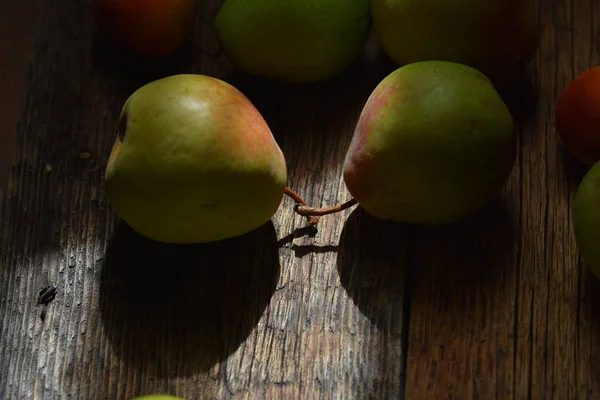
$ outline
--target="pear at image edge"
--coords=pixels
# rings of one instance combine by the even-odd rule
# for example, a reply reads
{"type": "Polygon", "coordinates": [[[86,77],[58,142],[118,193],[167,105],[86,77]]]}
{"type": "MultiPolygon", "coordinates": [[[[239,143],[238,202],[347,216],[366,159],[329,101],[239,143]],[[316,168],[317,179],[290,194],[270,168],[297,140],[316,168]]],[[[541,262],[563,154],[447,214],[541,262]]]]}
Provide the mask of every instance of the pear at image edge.
{"type": "Polygon", "coordinates": [[[339,74],[362,52],[371,29],[370,0],[257,0],[250,2],[243,0],[226,0],[220,8],[215,21],[215,32],[220,46],[226,56],[237,69],[246,73],[278,81],[292,83],[308,83],[326,80],[339,74]]]}
{"type": "Polygon", "coordinates": [[[193,243],[212,242],[231,238],[250,232],[267,222],[277,210],[283,197],[287,178],[287,171],[285,159],[266,122],[248,98],[232,85],[213,77],[194,74],[178,74],[155,80],[136,90],[126,101],[121,112],[118,133],[105,171],[106,191],[110,205],[120,218],[141,235],[157,241],[169,243],[193,243]]]}
{"type": "Polygon", "coordinates": [[[512,172],[516,159],[516,140],[514,123],[511,113],[487,77],[469,66],[445,61],[423,61],[400,67],[383,79],[371,94],[361,112],[344,164],[344,181],[350,193],[365,211],[379,218],[400,222],[424,224],[442,224],[455,222],[467,217],[484,207],[501,191],[512,172]]]}
{"type": "Polygon", "coordinates": [[[534,0],[516,0],[512,1],[482,0],[429,1],[417,0],[371,0],[371,10],[373,29],[384,52],[398,65],[402,65],[429,60],[440,60],[456,62],[468,65],[479,70],[495,83],[504,83],[517,72],[518,67],[532,59],[539,45],[538,16],[534,0]]]}
{"type": "Polygon", "coordinates": [[[600,280],[600,174],[600,163],[595,163],[584,176],[576,192],[573,209],[573,227],[577,245],[585,266],[600,280]]]}

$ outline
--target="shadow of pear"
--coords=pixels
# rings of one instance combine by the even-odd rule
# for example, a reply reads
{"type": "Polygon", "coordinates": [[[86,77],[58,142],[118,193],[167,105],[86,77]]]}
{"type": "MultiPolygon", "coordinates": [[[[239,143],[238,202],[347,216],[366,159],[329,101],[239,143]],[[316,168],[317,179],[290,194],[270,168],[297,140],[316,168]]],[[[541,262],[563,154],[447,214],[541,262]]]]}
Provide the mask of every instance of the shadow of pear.
{"type": "Polygon", "coordinates": [[[590,375],[593,380],[591,384],[594,389],[594,393],[600,392],[600,278],[596,277],[585,265],[583,262],[580,262],[580,289],[578,307],[578,335],[580,346],[580,350],[583,355],[581,358],[582,366],[589,363],[590,375]]]}
{"type": "Polygon", "coordinates": [[[592,167],[577,159],[558,139],[556,145],[558,148],[558,152],[561,156],[562,168],[567,178],[567,182],[572,186],[572,190],[576,191],[585,176],[592,167]]]}
{"type": "MultiPolygon", "coordinates": [[[[595,324],[598,331],[600,334],[600,278],[594,275],[589,268],[586,267],[582,260],[580,263],[580,267],[582,271],[581,276],[582,281],[581,288],[581,294],[583,306],[589,309],[591,317],[588,323],[595,324]]],[[[598,349],[600,349],[600,335],[597,336],[598,349]]]]}
{"type": "Polygon", "coordinates": [[[516,127],[519,128],[536,124],[536,112],[539,99],[539,94],[536,87],[534,78],[529,70],[526,66],[522,65],[511,75],[511,78],[502,84],[496,85],[496,89],[513,116],[516,127]]]}
{"type": "Polygon", "coordinates": [[[406,311],[410,271],[409,264],[411,253],[411,233],[408,225],[379,220],[369,214],[360,207],[356,207],[347,219],[341,234],[337,258],[337,270],[341,285],[360,313],[368,319],[368,323],[361,324],[352,319],[343,323],[348,324],[354,321],[352,329],[362,338],[357,353],[357,362],[369,374],[358,382],[357,392],[364,393],[372,390],[373,385],[392,385],[405,374],[403,360],[405,349],[406,325],[408,313],[406,311]]]}
{"type": "MultiPolygon", "coordinates": [[[[410,300],[412,312],[417,312],[429,303],[428,299],[439,298],[435,302],[447,312],[456,307],[466,307],[473,297],[482,293],[486,295],[507,276],[514,276],[516,263],[516,248],[514,227],[511,216],[502,200],[495,200],[490,205],[459,222],[435,226],[423,226],[403,224],[380,220],[358,208],[350,215],[343,230],[339,248],[338,267],[341,283],[360,310],[380,328],[391,324],[390,320],[401,318],[403,308],[410,300]]],[[[401,329],[398,321],[390,326],[401,329]]]]}
{"type": "Polygon", "coordinates": [[[349,216],[342,231],[338,249],[337,268],[341,284],[353,302],[366,317],[380,329],[389,329],[400,335],[402,323],[402,317],[406,291],[411,244],[409,226],[375,218],[358,206],[349,216]]]}
{"type": "Polygon", "coordinates": [[[161,58],[153,59],[147,59],[136,56],[101,37],[94,37],[92,44],[92,54],[93,68],[103,75],[119,83],[119,90],[129,94],[144,85],[155,80],[181,73],[189,73],[193,65],[194,48],[190,43],[186,42],[169,55],[161,58]]]}
{"type": "Polygon", "coordinates": [[[235,238],[213,243],[194,245],[174,245],[155,242],[140,236],[122,222],[107,249],[100,288],[101,314],[104,331],[115,355],[130,368],[137,369],[140,373],[161,378],[190,376],[200,371],[206,371],[235,352],[254,329],[266,308],[275,289],[280,271],[276,235],[274,225],[270,222],[255,230],[235,238]]]}
{"type": "Polygon", "coordinates": [[[427,309],[437,315],[461,315],[465,318],[492,298],[504,287],[509,287],[517,275],[518,255],[517,236],[512,215],[502,199],[497,199],[471,216],[453,224],[418,227],[415,235],[413,284],[412,289],[412,313],[422,313],[427,309]]]}

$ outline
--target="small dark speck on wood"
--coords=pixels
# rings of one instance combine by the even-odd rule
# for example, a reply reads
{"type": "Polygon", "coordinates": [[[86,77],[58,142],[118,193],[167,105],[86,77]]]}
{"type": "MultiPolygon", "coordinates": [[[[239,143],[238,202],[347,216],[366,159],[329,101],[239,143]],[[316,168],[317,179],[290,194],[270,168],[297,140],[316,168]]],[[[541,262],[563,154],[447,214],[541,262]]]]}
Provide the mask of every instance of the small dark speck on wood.
{"type": "Polygon", "coordinates": [[[38,304],[47,305],[54,300],[56,296],[57,288],[53,285],[48,285],[40,290],[38,297],[38,304]]]}

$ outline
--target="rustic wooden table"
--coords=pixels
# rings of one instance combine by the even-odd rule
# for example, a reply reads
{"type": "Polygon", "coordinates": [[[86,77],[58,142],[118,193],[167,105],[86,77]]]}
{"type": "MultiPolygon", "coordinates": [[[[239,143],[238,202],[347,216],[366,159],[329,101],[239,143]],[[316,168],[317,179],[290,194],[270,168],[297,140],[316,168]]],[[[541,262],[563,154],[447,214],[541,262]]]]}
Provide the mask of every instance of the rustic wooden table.
{"type": "MultiPolygon", "coordinates": [[[[557,95],[573,77],[600,62],[600,7],[595,0],[539,0],[540,50],[516,88],[505,92],[519,122],[519,161],[501,198],[475,217],[454,226],[423,228],[379,221],[356,209],[322,218],[317,235],[311,234],[287,197],[271,223],[241,238],[204,246],[169,246],[150,243],[120,224],[104,198],[103,172],[114,137],[114,125],[123,102],[136,88],[151,80],[178,72],[204,73],[231,81],[253,100],[271,126],[289,164],[289,185],[314,206],[337,204],[350,198],[341,179],[341,166],[357,117],[370,91],[394,66],[379,55],[372,42],[364,57],[331,82],[294,88],[242,76],[232,71],[224,57],[208,55],[191,44],[165,62],[141,66],[95,40],[89,0],[25,1],[20,14],[0,12],[0,28],[20,33],[18,42],[3,34],[0,45],[33,51],[27,66],[2,61],[13,89],[0,95],[2,114],[19,120],[17,151],[0,211],[0,399],[126,399],[140,394],[167,392],[190,399],[229,398],[405,398],[410,399],[467,398],[600,399],[600,285],[581,264],[570,223],[573,196],[585,168],[563,152],[554,130],[553,111],[557,95]],[[50,283],[57,286],[57,297],[45,310],[36,303],[39,290],[50,283]],[[16,107],[20,94],[25,100],[21,111],[16,107]]],[[[211,24],[221,1],[207,0],[199,12],[194,41],[209,50],[216,48],[211,24]]]]}

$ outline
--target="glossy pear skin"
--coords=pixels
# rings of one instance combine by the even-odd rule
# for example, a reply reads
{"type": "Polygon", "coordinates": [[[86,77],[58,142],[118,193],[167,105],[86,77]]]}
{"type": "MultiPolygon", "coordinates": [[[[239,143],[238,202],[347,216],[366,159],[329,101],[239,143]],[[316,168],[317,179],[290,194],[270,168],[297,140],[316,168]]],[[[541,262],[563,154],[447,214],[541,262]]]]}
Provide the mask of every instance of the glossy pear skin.
{"type": "Polygon", "coordinates": [[[378,218],[409,223],[438,224],[454,222],[466,217],[486,205],[501,189],[511,173],[516,157],[516,147],[512,115],[487,78],[479,72],[465,65],[440,61],[429,61],[407,65],[396,70],[381,81],[365,104],[356,127],[344,164],[344,179],[349,192],[365,210],[378,218]]]}
{"type": "Polygon", "coordinates": [[[384,50],[397,64],[402,65],[421,61],[436,60],[450,61],[468,65],[479,70],[495,82],[504,82],[514,71],[516,67],[532,58],[538,46],[537,13],[534,0],[371,0],[374,30],[384,50]]]}
{"type": "Polygon", "coordinates": [[[369,0],[226,0],[219,11],[215,23],[216,33],[221,47],[229,59],[238,69],[247,73],[279,81],[301,83],[321,81],[335,76],[348,66],[362,51],[371,27],[369,0]]]}
{"type": "Polygon", "coordinates": [[[573,218],[573,224],[577,245],[586,267],[600,280],[600,175],[600,163],[596,163],[586,174],[582,180],[577,190],[574,203],[573,218]]]}
{"type": "Polygon", "coordinates": [[[119,216],[139,233],[153,240],[174,243],[190,243],[209,242],[235,237],[253,230],[268,221],[276,211],[283,197],[287,176],[285,159],[267,124],[253,104],[234,86],[215,78],[201,75],[181,74],[160,79],[143,86],[131,95],[123,107],[120,119],[120,134],[115,142],[106,171],[106,190],[110,203],[119,216]]]}

